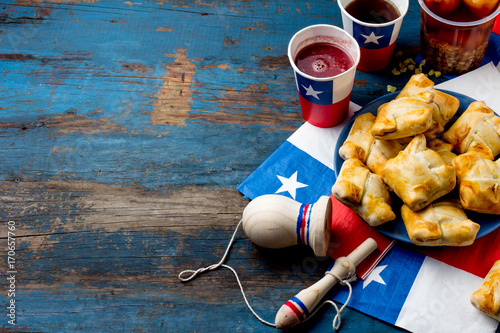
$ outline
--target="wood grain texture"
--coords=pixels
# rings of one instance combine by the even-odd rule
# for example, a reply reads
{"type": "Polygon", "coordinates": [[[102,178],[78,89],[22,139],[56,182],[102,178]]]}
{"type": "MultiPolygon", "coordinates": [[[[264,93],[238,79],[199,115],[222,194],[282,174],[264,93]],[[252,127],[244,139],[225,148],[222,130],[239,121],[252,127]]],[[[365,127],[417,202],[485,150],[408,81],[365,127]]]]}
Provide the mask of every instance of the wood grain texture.
{"type": "MultiPolygon", "coordinates": [[[[211,1],[187,1],[20,0],[0,3],[0,207],[0,248],[6,248],[8,220],[16,222],[16,286],[17,324],[13,328],[4,318],[0,322],[1,331],[72,332],[76,331],[173,332],[278,332],[255,319],[245,305],[233,275],[222,269],[204,274],[192,282],[181,283],[177,276],[182,269],[192,269],[218,262],[247,203],[235,188],[303,123],[293,75],[285,53],[290,37],[299,29],[309,24],[326,23],[341,25],[340,13],[335,2],[211,1]]],[[[309,248],[300,246],[279,250],[267,250],[253,245],[240,230],[227,262],[237,270],[252,305],[263,318],[272,322],[279,307],[299,290],[321,279],[330,261],[315,257],[309,248]]],[[[402,88],[409,77],[395,77],[387,70],[376,73],[357,73],[352,100],[362,105],[386,93],[387,83],[402,88]]],[[[352,332],[393,332],[401,330],[347,308],[341,330],[352,332]]],[[[413,0],[398,47],[403,57],[418,54],[418,4],[413,0]]],[[[315,319],[292,331],[330,332],[335,310],[325,307],[315,319]]],[[[5,292],[8,282],[1,280],[0,285],[5,292]]]]}

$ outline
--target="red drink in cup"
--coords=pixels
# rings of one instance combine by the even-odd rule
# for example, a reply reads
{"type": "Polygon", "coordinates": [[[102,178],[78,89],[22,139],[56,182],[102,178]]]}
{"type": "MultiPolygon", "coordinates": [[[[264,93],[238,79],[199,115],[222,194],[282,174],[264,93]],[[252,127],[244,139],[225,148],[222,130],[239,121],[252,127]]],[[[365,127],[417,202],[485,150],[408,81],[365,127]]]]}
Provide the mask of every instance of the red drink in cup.
{"type": "Polygon", "coordinates": [[[409,4],[409,0],[337,0],[342,15],[343,27],[348,33],[352,35],[359,45],[361,53],[360,61],[357,68],[364,71],[377,71],[383,69],[390,63],[402,23],[404,17],[408,10],[409,4]]]}
{"type": "Polygon", "coordinates": [[[354,62],[351,56],[350,56],[343,50],[333,44],[325,43],[317,43],[306,47],[299,52],[295,60],[295,63],[300,71],[309,75],[320,78],[337,76],[351,68],[354,62]]]}
{"type": "Polygon", "coordinates": [[[303,29],[295,34],[289,43],[288,56],[294,71],[302,112],[304,119],[313,125],[320,127],[332,127],[342,122],[348,113],[350,98],[353,86],[356,67],[359,61],[359,46],[353,38],[342,29],[331,25],[314,25],[303,29]]]}

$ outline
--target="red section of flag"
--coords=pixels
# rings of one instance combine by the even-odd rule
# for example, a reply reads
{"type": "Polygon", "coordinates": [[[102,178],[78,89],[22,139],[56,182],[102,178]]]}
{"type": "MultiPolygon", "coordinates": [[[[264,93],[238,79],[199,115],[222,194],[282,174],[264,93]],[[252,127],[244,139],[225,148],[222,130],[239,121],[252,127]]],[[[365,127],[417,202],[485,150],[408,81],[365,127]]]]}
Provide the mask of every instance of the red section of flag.
{"type": "Polygon", "coordinates": [[[384,48],[374,49],[360,48],[361,54],[360,61],[357,67],[357,69],[364,71],[377,71],[382,69],[386,67],[389,63],[391,59],[396,43],[395,42],[384,48]]]}
{"type": "Polygon", "coordinates": [[[500,35],[500,15],[496,18],[493,28],[493,32],[499,35],[500,35]]]}
{"type": "Polygon", "coordinates": [[[301,223],[301,238],[302,244],[307,244],[308,237],[307,237],[309,226],[308,219],[310,205],[305,205],[301,223]]]}
{"type": "Polygon", "coordinates": [[[350,209],[341,203],[331,195],[332,201],[332,227],[330,245],[328,253],[331,257],[335,259],[339,257],[346,256],[350,253],[369,237],[373,238],[377,242],[378,246],[376,250],[356,267],[356,273],[361,279],[365,279],[368,274],[372,271],[383,258],[387,252],[391,249],[395,242],[382,234],[370,226],[350,209]]]}
{"type": "Polygon", "coordinates": [[[417,250],[428,256],[443,262],[454,267],[461,269],[478,276],[484,278],[496,260],[500,260],[500,227],[494,231],[476,240],[473,245],[462,247],[431,247],[427,248],[421,247],[417,248],[417,250]]]}
{"type": "Polygon", "coordinates": [[[306,121],[315,126],[326,128],[328,127],[332,127],[342,122],[345,118],[347,116],[351,94],[342,100],[336,103],[328,105],[321,105],[312,103],[308,101],[299,94],[300,102],[303,116],[306,121]]]}

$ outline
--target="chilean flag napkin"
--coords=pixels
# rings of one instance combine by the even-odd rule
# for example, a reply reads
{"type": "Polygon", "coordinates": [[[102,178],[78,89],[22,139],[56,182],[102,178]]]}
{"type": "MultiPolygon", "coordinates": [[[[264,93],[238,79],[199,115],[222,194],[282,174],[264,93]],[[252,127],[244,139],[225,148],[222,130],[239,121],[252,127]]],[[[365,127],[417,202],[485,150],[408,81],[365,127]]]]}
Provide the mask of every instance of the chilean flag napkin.
{"type": "MultiPolygon", "coordinates": [[[[333,167],[333,155],[336,142],[339,135],[347,120],[333,128],[321,128],[305,123],[284,143],[252,174],[237,188],[246,197],[252,199],[265,194],[279,194],[287,196],[301,203],[315,203],[322,195],[331,195],[331,188],[335,182],[336,177],[333,167]]],[[[379,247],[357,267],[357,274],[363,279],[372,271],[395,242],[384,236],[369,226],[349,209],[332,197],[333,206],[332,227],[332,234],[330,242],[329,255],[334,259],[348,254],[369,237],[375,238],[379,247]]],[[[359,107],[351,103],[348,119],[359,107]]]]}
{"type": "MultiPolygon", "coordinates": [[[[470,304],[470,296],[478,289],[482,282],[482,278],[434,259],[412,250],[405,246],[397,245],[388,254],[369,276],[365,280],[354,283],[352,296],[349,306],[365,313],[412,332],[425,333],[468,333],[493,333],[497,330],[499,322],[481,313],[470,304]]],[[[348,291],[344,288],[338,288],[332,298],[341,303],[346,303],[348,291]]]]}
{"type": "MultiPolygon", "coordinates": [[[[332,235],[329,255],[333,258],[347,255],[369,236],[378,242],[378,249],[357,268],[357,273],[362,279],[353,285],[353,292],[349,306],[362,312],[397,326],[418,333],[477,332],[494,333],[498,326],[498,322],[482,314],[470,304],[469,297],[478,288],[495,260],[500,258],[500,228],[478,240],[472,246],[464,248],[422,248],[407,244],[397,244],[370,227],[349,209],[334,199],[333,207],[332,235]]],[[[303,203],[314,203],[323,195],[330,195],[332,186],[336,179],[333,167],[333,154],[337,139],[346,122],[332,128],[321,128],[305,123],[237,188],[246,197],[252,199],[264,194],[282,194],[303,203]]],[[[344,304],[347,298],[347,288],[338,287],[333,295],[333,299],[344,304]]],[[[351,103],[350,116],[359,108],[351,103]]]]}

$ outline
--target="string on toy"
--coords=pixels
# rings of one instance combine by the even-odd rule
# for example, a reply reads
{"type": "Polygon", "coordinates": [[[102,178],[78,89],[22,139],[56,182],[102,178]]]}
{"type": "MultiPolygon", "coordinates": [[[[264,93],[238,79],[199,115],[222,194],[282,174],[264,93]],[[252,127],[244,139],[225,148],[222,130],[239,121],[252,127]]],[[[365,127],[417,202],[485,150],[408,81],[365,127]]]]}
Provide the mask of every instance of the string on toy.
{"type": "MultiPolygon", "coordinates": [[[[247,298],[236,270],[230,266],[225,264],[224,263],[235,240],[237,232],[243,221],[244,220],[240,220],[235,229],[226,249],[224,254],[219,262],[215,264],[195,270],[185,270],[179,273],[178,278],[183,282],[189,282],[199,275],[208,271],[211,271],[221,267],[228,269],[234,274],[240,289],[240,291],[248,308],[255,317],[262,323],[272,327],[276,327],[275,324],[263,319],[254,311],[247,298]],[[184,277],[187,274],[191,275],[184,277]]],[[[338,280],[341,285],[346,285],[349,289],[348,297],[343,306],[339,309],[336,303],[330,300],[326,300],[313,311],[310,316],[304,319],[302,322],[306,321],[313,317],[325,304],[330,304],[335,307],[336,313],[332,324],[333,330],[339,330],[341,323],[341,313],[350,301],[352,294],[352,289],[351,282],[357,279],[354,272],[350,274],[347,278],[343,280],[335,274],[328,271],[325,274],[331,275],[338,280]]]]}

